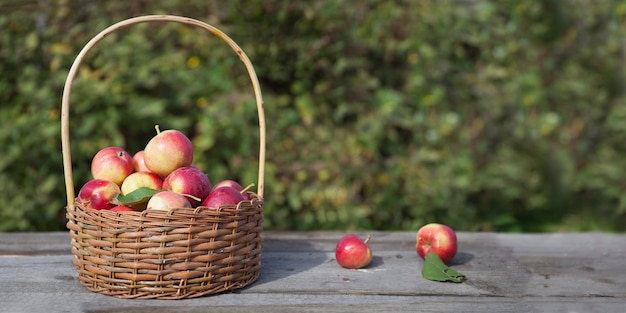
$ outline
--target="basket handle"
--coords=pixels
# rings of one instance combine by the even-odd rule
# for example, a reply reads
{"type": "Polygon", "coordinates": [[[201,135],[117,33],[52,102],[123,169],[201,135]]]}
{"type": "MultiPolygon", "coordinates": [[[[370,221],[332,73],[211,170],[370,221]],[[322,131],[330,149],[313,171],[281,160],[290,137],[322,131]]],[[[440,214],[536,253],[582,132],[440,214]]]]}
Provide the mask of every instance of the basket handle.
{"type": "Polygon", "coordinates": [[[252,83],[255,95],[259,120],[260,135],[259,152],[259,164],[257,194],[263,199],[264,181],[265,155],[265,135],[266,129],[262,96],[257,76],[252,64],[248,57],[244,52],[233,40],[220,30],[206,23],[191,18],[168,15],[147,15],[124,20],[110,26],[99,33],[86,44],[75,59],[69,71],[65,84],[62,99],[61,122],[62,150],[67,199],[68,206],[74,206],[75,196],[69,138],[69,100],[71,91],[72,83],[81,62],[86,53],[98,42],[111,33],[120,29],[136,24],[147,22],[176,22],[196,26],[209,31],[227,43],[240,58],[245,65],[252,83]]]}

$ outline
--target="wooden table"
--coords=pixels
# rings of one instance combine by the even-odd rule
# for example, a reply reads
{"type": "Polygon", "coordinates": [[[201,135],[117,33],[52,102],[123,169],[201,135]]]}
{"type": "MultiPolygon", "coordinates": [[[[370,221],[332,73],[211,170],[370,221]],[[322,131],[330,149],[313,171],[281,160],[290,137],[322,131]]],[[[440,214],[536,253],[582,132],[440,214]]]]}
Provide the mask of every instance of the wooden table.
{"type": "Polygon", "coordinates": [[[65,232],[48,233],[0,233],[0,312],[251,312],[526,312],[626,312],[626,234],[581,233],[553,234],[458,233],[459,251],[451,267],[467,276],[468,280],[460,284],[435,282],[424,279],[421,274],[422,261],[414,251],[415,232],[370,232],[374,260],[366,270],[350,270],[341,268],[334,259],[334,246],[344,232],[264,232],[263,268],[259,280],[239,291],[185,300],[125,300],[90,292],[78,283],[69,248],[69,235],[65,232]]]}

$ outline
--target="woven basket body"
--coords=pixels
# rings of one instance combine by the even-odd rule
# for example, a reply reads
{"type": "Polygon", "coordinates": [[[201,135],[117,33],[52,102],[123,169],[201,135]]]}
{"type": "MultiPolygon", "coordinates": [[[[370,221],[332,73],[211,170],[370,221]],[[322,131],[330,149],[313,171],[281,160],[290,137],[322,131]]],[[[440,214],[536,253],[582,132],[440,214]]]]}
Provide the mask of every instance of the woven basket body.
{"type": "Polygon", "coordinates": [[[263,184],[265,149],[265,125],[262,99],[256,74],[247,56],[228,36],[208,24],[192,19],[174,16],[155,15],[133,18],[117,23],[104,30],[92,39],[78,55],[69,72],[64,91],[61,116],[64,169],[68,204],[67,209],[68,227],[71,239],[72,251],[80,283],[91,291],[123,298],[152,299],[178,299],[196,297],[242,288],[258,279],[261,267],[263,206],[263,184]],[[88,209],[75,201],[69,141],[69,103],[72,81],[82,59],[89,49],[108,34],[122,28],[143,22],[176,22],[200,27],[209,31],[230,45],[246,66],[251,79],[256,98],[260,130],[259,179],[256,192],[248,192],[250,199],[235,206],[226,206],[216,209],[204,207],[172,209],[168,211],[148,210],[140,212],[118,212],[88,209]]]}

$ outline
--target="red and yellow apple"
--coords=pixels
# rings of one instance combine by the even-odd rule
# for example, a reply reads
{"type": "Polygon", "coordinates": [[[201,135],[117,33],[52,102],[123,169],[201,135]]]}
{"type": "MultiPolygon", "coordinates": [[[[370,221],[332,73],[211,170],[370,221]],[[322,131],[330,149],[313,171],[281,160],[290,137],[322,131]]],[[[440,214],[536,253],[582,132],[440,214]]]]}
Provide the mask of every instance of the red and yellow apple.
{"type": "Polygon", "coordinates": [[[372,257],[371,249],[367,243],[369,240],[369,236],[364,240],[354,234],[349,234],[342,237],[337,243],[335,251],[335,256],[338,263],[343,267],[351,269],[358,269],[366,267],[371,263],[372,257]]]}
{"type": "Polygon", "coordinates": [[[91,162],[91,172],[94,179],[101,179],[110,181],[118,185],[121,185],[125,178],[134,171],[133,160],[130,154],[120,147],[108,147],[102,149],[96,153],[91,162]]]}
{"type": "Polygon", "coordinates": [[[134,211],[133,209],[127,206],[122,205],[118,205],[110,209],[110,211],[118,212],[133,211],[134,211]]]}
{"type": "Polygon", "coordinates": [[[423,226],[418,230],[416,238],[417,241],[416,246],[416,250],[419,256],[424,259],[427,253],[432,252],[438,255],[444,263],[448,263],[453,259],[457,252],[457,238],[453,229],[446,225],[435,223],[431,223],[423,226]]]}
{"type": "Polygon", "coordinates": [[[84,184],[81,188],[78,194],[77,201],[85,207],[88,208],[98,210],[109,209],[115,207],[116,205],[109,202],[120,193],[120,187],[116,184],[110,181],[101,179],[93,179],[84,184]]]}
{"type": "Polygon", "coordinates": [[[134,170],[137,172],[149,172],[149,170],[145,165],[144,154],[144,150],[140,150],[133,155],[133,160],[134,170]]]}
{"type": "Polygon", "coordinates": [[[166,130],[161,132],[157,125],[157,135],[150,140],[144,149],[144,159],[146,167],[152,172],[164,178],[176,169],[180,167],[187,167],[191,165],[193,160],[193,147],[191,141],[181,132],[177,130],[166,130]]]}
{"type": "Polygon", "coordinates": [[[201,205],[207,207],[216,209],[222,206],[232,205],[236,205],[240,202],[245,200],[242,194],[237,189],[230,187],[220,187],[210,192],[204,200],[201,205]]]}
{"type": "Polygon", "coordinates": [[[153,195],[148,201],[146,208],[148,210],[164,210],[166,211],[175,208],[191,208],[192,206],[188,199],[184,196],[174,192],[168,191],[162,191],[153,195]]]}
{"type": "Polygon", "coordinates": [[[237,182],[233,180],[223,180],[219,182],[212,187],[212,190],[214,190],[221,187],[229,187],[234,188],[239,191],[243,190],[243,187],[237,182]]]}
{"type": "Polygon", "coordinates": [[[126,195],[142,187],[146,187],[155,190],[161,190],[162,188],[163,180],[157,175],[151,172],[134,172],[127,177],[123,182],[121,186],[121,194],[126,195]]]}
{"type": "Polygon", "coordinates": [[[200,200],[196,200],[190,197],[190,202],[195,206],[201,203],[202,200],[206,198],[211,190],[211,184],[208,176],[195,166],[188,167],[182,167],[178,168],[168,175],[163,181],[163,189],[185,195],[189,195],[200,200]]]}
{"type": "Polygon", "coordinates": [[[213,186],[212,190],[214,190],[221,187],[230,187],[235,189],[241,193],[245,200],[249,200],[249,196],[247,192],[243,191],[244,188],[237,182],[234,180],[222,180],[213,186]]]}

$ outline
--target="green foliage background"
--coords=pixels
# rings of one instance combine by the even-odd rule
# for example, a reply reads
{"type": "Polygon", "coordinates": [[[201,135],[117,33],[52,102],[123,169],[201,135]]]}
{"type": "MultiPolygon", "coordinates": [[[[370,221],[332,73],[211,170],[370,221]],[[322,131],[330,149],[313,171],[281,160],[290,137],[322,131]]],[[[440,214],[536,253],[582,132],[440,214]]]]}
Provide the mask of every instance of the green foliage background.
{"type": "MultiPolygon", "coordinates": [[[[92,36],[118,21],[138,15],[167,14],[190,16],[217,26],[235,40],[251,58],[262,85],[268,127],[265,228],[275,230],[350,229],[414,229],[433,220],[465,231],[626,231],[626,139],[625,63],[626,59],[626,1],[618,0],[488,1],[484,0],[360,1],[285,1],[271,0],[210,1],[204,0],[80,1],[64,0],[32,1],[0,0],[0,185],[0,231],[64,230],[65,191],[60,146],[60,109],[63,84],[75,56],[92,36]]],[[[70,123],[75,189],[88,180],[90,159],[102,147],[119,144],[132,153],[143,147],[154,133],[154,125],[183,130],[195,142],[196,163],[214,182],[232,177],[245,184],[257,181],[258,123],[252,90],[244,67],[227,45],[205,31],[176,24],[140,24],[107,37],[88,53],[73,85],[70,123]]]]}

